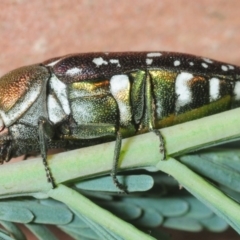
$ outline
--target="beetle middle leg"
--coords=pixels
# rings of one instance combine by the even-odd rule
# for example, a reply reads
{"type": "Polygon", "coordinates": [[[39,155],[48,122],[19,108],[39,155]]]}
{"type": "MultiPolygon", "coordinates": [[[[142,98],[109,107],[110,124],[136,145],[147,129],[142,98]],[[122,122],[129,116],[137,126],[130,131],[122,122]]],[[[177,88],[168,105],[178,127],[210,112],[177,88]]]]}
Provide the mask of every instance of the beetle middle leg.
{"type": "Polygon", "coordinates": [[[73,140],[74,139],[78,140],[82,139],[86,140],[87,139],[93,139],[105,137],[111,137],[111,136],[116,138],[115,148],[114,151],[113,164],[111,172],[111,176],[116,187],[122,192],[128,193],[127,192],[126,187],[118,181],[117,177],[117,173],[118,165],[120,154],[122,142],[122,137],[120,132],[116,130],[116,128],[113,124],[99,123],[98,124],[94,123],[86,123],[88,124],[83,124],[76,126],[78,127],[71,128],[70,132],[72,132],[68,135],[62,135],[61,138],[66,140],[69,139],[73,140]]]}

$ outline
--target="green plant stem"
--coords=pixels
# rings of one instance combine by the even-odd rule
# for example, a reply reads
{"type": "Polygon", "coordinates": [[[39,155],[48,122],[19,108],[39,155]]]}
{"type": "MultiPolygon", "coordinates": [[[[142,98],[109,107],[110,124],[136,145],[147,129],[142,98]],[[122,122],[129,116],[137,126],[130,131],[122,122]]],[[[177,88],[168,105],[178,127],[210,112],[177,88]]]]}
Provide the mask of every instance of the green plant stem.
{"type": "Polygon", "coordinates": [[[232,200],[212,185],[206,181],[201,177],[189,169],[184,165],[172,158],[171,158],[166,161],[162,161],[157,164],[157,168],[162,171],[172,176],[185,188],[204,203],[210,208],[217,214],[225,219],[228,223],[230,225],[240,234],[240,208],[239,204],[232,200]]]}
{"type": "MultiPolygon", "coordinates": [[[[169,156],[176,156],[184,153],[235,139],[240,137],[240,123],[239,119],[240,113],[240,108],[232,110],[208,117],[162,129],[161,132],[164,137],[166,151],[169,156]]],[[[53,155],[48,156],[48,163],[56,184],[78,179],[84,179],[111,172],[115,142],[111,142],[53,155]]],[[[6,164],[0,167],[0,197],[8,197],[18,195],[32,195],[42,197],[44,193],[51,189],[51,184],[47,182],[44,168],[41,158],[31,159],[31,160],[14,163],[6,164]]],[[[159,138],[153,133],[147,133],[123,140],[119,165],[119,169],[129,169],[145,167],[154,167],[163,157],[159,150],[159,138]]]]}
{"type": "Polygon", "coordinates": [[[49,191],[49,196],[57,200],[62,202],[79,213],[92,220],[113,232],[122,238],[127,240],[138,239],[151,240],[156,239],[139,230],[132,225],[118,218],[106,210],[103,209],[89,200],[89,199],[80,194],[72,189],[60,184],[57,188],[49,191]]]}

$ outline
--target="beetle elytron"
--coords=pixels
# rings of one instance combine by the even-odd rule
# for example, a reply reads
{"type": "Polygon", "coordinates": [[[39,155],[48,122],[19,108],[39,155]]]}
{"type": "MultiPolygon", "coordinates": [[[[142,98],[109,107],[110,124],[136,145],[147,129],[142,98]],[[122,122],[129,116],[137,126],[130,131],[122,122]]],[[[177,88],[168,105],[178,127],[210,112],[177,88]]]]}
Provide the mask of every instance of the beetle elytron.
{"type": "Polygon", "coordinates": [[[46,163],[47,149],[58,148],[76,148],[116,139],[116,143],[114,160],[115,164],[112,171],[112,175],[116,185],[123,190],[123,186],[119,184],[116,178],[117,162],[120,153],[121,143],[121,136],[125,137],[192,120],[240,106],[240,68],[235,66],[205,58],[184,54],[165,52],[128,52],[124,53],[97,53],[73,54],[48,60],[42,63],[24,67],[15,70],[0,78],[0,162],[7,161],[13,157],[34,152],[41,153],[49,181],[54,183],[46,163]]]}

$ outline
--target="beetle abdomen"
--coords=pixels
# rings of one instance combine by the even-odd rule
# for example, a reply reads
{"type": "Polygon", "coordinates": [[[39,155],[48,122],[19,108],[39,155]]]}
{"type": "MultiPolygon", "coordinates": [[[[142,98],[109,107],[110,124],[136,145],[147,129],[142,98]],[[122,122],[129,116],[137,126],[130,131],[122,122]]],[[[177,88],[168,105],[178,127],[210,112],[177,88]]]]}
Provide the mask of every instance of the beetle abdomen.
{"type": "Polygon", "coordinates": [[[186,72],[177,73],[166,71],[149,71],[152,80],[153,88],[153,96],[155,104],[156,127],[159,128],[168,126],[187,121],[222,112],[240,105],[239,91],[240,81],[226,79],[223,77],[215,77],[214,75],[206,76],[207,75],[194,74],[186,72]]]}
{"type": "Polygon", "coordinates": [[[151,124],[145,123],[151,121],[154,127],[164,127],[198,118],[227,110],[240,105],[240,80],[239,76],[240,72],[239,67],[216,61],[205,58],[184,54],[165,52],[132,52],[128,53],[97,53],[75,54],[65,56],[44,62],[51,70],[56,77],[72,89],[79,85],[83,86],[81,91],[74,91],[69,93],[70,98],[75,94],[82,98],[80,95],[88,94],[90,103],[94,96],[100,94],[109,94],[117,101],[118,106],[108,105],[108,109],[112,107],[113,112],[119,111],[119,117],[120,127],[127,128],[133,125],[138,129],[145,129],[146,132],[151,124]],[[149,77],[151,91],[146,93],[146,82],[149,77]],[[146,105],[147,100],[153,103],[151,107],[146,105]],[[94,89],[98,86],[98,94],[94,89]],[[149,109],[150,112],[146,114],[149,109]]]}

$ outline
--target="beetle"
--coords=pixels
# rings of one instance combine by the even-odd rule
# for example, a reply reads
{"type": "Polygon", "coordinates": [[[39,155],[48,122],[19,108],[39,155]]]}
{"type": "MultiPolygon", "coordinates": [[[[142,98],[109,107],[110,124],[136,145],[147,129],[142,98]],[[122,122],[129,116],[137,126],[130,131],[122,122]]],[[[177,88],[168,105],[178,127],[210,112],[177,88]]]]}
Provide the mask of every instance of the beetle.
{"type": "Polygon", "coordinates": [[[240,68],[236,66],[206,58],[186,54],[156,51],[156,52],[89,53],[73,54],[51,59],[39,64],[23,67],[12,71],[0,78],[0,162],[8,161],[13,157],[34,152],[41,153],[48,179],[54,187],[54,181],[46,162],[48,149],[59,148],[72,149],[96,144],[107,141],[116,140],[112,176],[115,184],[120,190],[127,191],[116,179],[117,165],[121,147],[121,139],[127,137],[154,130],[159,136],[164,151],[163,140],[160,133],[157,129],[196,119],[240,106],[240,68]]]}

